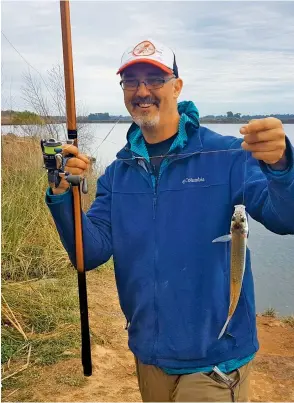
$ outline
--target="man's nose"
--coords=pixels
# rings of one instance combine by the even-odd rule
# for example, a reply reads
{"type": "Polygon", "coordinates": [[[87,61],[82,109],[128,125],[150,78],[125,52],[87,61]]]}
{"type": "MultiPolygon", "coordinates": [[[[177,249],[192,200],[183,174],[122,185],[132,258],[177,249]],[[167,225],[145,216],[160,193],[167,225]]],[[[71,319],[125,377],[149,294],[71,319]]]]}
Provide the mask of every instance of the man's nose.
{"type": "Polygon", "coordinates": [[[145,97],[150,95],[150,91],[147,88],[144,82],[145,81],[141,81],[139,84],[138,88],[137,89],[137,94],[135,94],[141,97],[145,97]]]}

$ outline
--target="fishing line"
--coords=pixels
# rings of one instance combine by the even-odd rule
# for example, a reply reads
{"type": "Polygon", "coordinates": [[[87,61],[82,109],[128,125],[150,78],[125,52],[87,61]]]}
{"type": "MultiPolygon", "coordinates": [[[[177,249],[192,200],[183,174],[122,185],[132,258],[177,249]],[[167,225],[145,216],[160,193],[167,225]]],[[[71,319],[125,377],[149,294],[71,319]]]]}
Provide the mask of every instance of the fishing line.
{"type": "MultiPolygon", "coordinates": [[[[231,152],[236,151],[241,152],[245,152],[244,174],[243,193],[243,203],[241,204],[244,204],[245,189],[246,177],[247,166],[248,156],[248,152],[249,151],[238,148],[239,149],[228,149],[220,150],[202,151],[198,151],[190,153],[173,154],[165,155],[159,155],[151,157],[150,158],[150,159],[157,158],[165,158],[163,157],[169,158],[177,156],[190,156],[200,154],[206,154],[222,152],[231,152]]],[[[114,311],[102,311],[98,310],[97,312],[99,315],[106,316],[110,318],[124,318],[124,315],[122,313],[114,311]]],[[[137,159],[142,160],[146,159],[143,157],[135,156],[131,158],[117,158],[118,161],[129,161],[137,159]]]]}
{"type": "MultiPolygon", "coordinates": [[[[179,156],[190,156],[200,154],[205,154],[223,152],[239,151],[244,152],[244,149],[226,149],[224,150],[202,151],[198,151],[191,153],[170,154],[168,155],[160,155],[149,157],[150,159],[157,158],[171,158],[179,156]]],[[[42,80],[49,94],[54,102],[55,104],[55,100],[48,87],[47,84],[43,78],[42,74],[25,59],[22,55],[9,40],[1,29],[2,36],[3,35],[7,41],[11,46],[19,55],[23,59],[26,64],[38,73],[42,80]]],[[[94,156],[96,154],[101,146],[107,139],[122,117],[120,116],[119,118],[110,130],[103,139],[94,152],[94,156]]],[[[243,196],[243,203],[244,205],[245,191],[246,174],[247,162],[247,151],[246,153],[246,157],[244,169],[244,173],[243,196]]],[[[138,159],[144,160],[144,157],[134,156],[131,158],[119,158],[116,160],[125,161],[129,161],[133,160],[138,159]]]]}
{"type": "MultiPolygon", "coordinates": [[[[7,37],[1,29],[1,32],[4,37],[10,45],[17,53],[29,67],[36,71],[38,75],[39,75],[47,90],[55,105],[56,101],[54,98],[54,97],[48,87],[41,73],[33,66],[29,63],[26,59],[16,48],[7,37]]],[[[114,128],[118,123],[121,119],[122,117],[121,115],[115,124],[107,134],[100,144],[99,145],[95,152],[96,153],[100,147],[104,142],[110,134],[114,128]]],[[[111,142],[111,143],[116,144],[116,143],[111,142]]],[[[65,135],[65,130],[64,133],[65,135]]]]}
{"type": "MultiPolygon", "coordinates": [[[[119,118],[110,130],[103,139],[101,143],[98,146],[94,152],[94,156],[95,155],[100,147],[104,142],[104,140],[105,142],[107,138],[118,123],[122,117],[121,115],[119,118]]],[[[116,144],[115,142],[114,144],[116,144]]]]}
{"type": "Polygon", "coordinates": [[[242,204],[245,205],[245,191],[246,181],[247,165],[248,153],[245,149],[245,159],[244,170],[244,174],[243,191],[243,197],[242,204]]]}
{"type": "MultiPolygon", "coordinates": [[[[45,81],[41,73],[33,66],[29,63],[26,59],[16,48],[7,37],[1,29],[1,32],[4,37],[10,45],[17,53],[30,68],[37,72],[45,86],[48,92],[54,103],[55,105],[56,101],[48,87],[47,83],[45,81]]],[[[49,126],[50,128],[50,123],[49,126]]],[[[65,131],[64,132],[65,134],[65,131]]]]}
{"type": "MultiPolygon", "coordinates": [[[[154,158],[171,158],[181,156],[190,156],[202,154],[207,154],[223,152],[245,152],[244,174],[243,175],[243,199],[242,204],[244,205],[245,201],[245,197],[246,177],[247,169],[248,151],[241,148],[236,148],[238,149],[228,149],[218,150],[202,151],[198,151],[189,153],[185,153],[162,155],[158,155],[150,157],[149,156],[150,160],[154,158]]],[[[131,158],[117,158],[118,161],[130,161],[138,159],[139,160],[145,160],[145,158],[143,157],[138,156],[134,156],[131,158]]]]}
{"type": "MultiPolygon", "coordinates": [[[[171,158],[181,156],[189,156],[201,154],[206,154],[222,152],[232,152],[234,151],[245,152],[245,150],[239,148],[237,149],[226,149],[220,150],[202,151],[198,151],[187,153],[183,153],[175,154],[177,153],[172,154],[158,155],[150,157],[149,156],[150,159],[157,158],[171,158]]],[[[137,159],[142,160],[146,159],[145,158],[140,156],[134,156],[130,158],[117,158],[117,160],[122,161],[129,161],[137,159]]]]}

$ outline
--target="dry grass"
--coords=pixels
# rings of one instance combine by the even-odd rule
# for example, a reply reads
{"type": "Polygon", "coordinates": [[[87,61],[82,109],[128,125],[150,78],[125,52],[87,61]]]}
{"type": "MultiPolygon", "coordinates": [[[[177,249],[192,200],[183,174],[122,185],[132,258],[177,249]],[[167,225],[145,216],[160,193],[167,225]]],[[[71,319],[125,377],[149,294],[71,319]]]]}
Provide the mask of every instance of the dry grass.
{"type": "Polygon", "coordinates": [[[276,312],[275,308],[270,307],[266,309],[262,314],[262,316],[273,317],[273,318],[277,316],[277,312],[276,312]]]}
{"type": "MultiPolygon", "coordinates": [[[[2,278],[5,280],[20,281],[32,278],[48,278],[65,272],[69,269],[70,263],[68,256],[61,243],[54,223],[48,208],[45,203],[45,193],[48,186],[46,171],[43,167],[43,159],[39,141],[31,138],[19,138],[13,135],[2,136],[2,278]]],[[[84,211],[88,209],[95,194],[97,175],[93,172],[89,179],[89,194],[83,204],[84,211]]]]}
{"type": "Polygon", "coordinates": [[[62,359],[69,358],[68,350],[72,356],[77,353],[77,349],[80,345],[80,331],[76,273],[72,272],[63,279],[51,279],[19,283],[9,283],[2,286],[2,334],[1,347],[2,379],[4,388],[11,386],[11,378],[18,376],[32,364],[46,365],[55,363],[62,359]]]}
{"type": "Polygon", "coordinates": [[[19,281],[34,278],[50,277],[68,269],[69,261],[66,253],[61,244],[52,218],[44,200],[47,183],[47,175],[43,167],[41,148],[38,141],[30,139],[17,139],[13,136],[2,136],[2,279],[7,280],[19,281]]]}
{"type": "Polygon", "coordinates": [[[294,315],[290,315],[290,316],[283,317],[282,320],[285,323],[290,326],[294,328],[294,315]]]}
{"type": "MultiPolygon", "coordinates": [[[[16,378],[20,379],[27,368],[36,365],[45,365],[54,363],[62,359],[71,358],[76,355],[80,356],[80,319],[78,301],[77,276],[62,245],[49,210],[45,203],[45,193],[48,186],[47,173],[43,166],[43,159],[39,140],[27,137],[21,138],[11,134],[2,137],[2,300],[2,353],[1,357],[3,388],[13,384],[16,378]]],[[[84,209],[88,208],[95,192],[96,178],[94,172],[89,180],[90,196],[84,209]]]]}

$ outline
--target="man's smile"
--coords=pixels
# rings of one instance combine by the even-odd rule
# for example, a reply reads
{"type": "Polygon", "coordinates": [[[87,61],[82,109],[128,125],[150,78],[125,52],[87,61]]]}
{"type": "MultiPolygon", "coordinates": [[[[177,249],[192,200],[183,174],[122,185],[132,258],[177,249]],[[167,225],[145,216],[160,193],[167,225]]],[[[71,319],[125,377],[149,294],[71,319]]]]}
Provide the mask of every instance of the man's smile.
{"type": "Polygon", "coordinates": [[[153,106],[157,106],[155,104],[151,103],[140,103],[133,105],[137,108],[144,109],[149,109],[153,106]]]}
{"type": "Polygon", "coordinates": [[[132,103],[133,107],[137,109],[144,109],[144,110],[152,108],[154,106],[158,108],[159,104],[159,101],[151,98],[152,97],[145,97],[145,99],[140,97],[137,97],[133,99],[131,103],[132,103]]]}

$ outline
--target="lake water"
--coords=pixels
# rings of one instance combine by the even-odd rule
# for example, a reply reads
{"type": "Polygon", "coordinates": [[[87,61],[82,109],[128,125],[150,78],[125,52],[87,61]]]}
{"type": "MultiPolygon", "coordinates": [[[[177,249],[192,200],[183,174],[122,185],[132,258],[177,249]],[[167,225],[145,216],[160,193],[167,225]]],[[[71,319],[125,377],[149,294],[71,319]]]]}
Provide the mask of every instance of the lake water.
{"type": "MultiPolygon", "coordinates": [[[[260,224],[250,218],[250,231],[249,246],[251,250],[252,262],[252,267],[255,281],[256,307],[258,312],[263,312],[267,307],[272,307],[277,310],[279,315],[287,315],[294,314],[294,236],[281,236],[271,233],[260,224]]],[[[115,159],[116,153],[126,144],[126,133],[130,125],[129,123],[123,123],[115,125],[112,123],[104,123],[102,124],[90,124],[89,129],[93,136],[92,144],[90,144],[91,155],[99,160],[101,164],[106,165],[115,159]],[[112,130],[106,141],[99,147],[102,141],[111,130],[112,130]]],[[[232,135],[238,137],[242,137],[239,132],[240,125],[234,124],[203,124],[207,127],[223,135],[232,135]]],[[[294,145],[294,125],[284,125],[285,131],[294,145]]],[[[6,133],[10,131],[21,134],[22,132],[21,128],[15,129],[9,126],[2,126],[2,132],[6,133]]],[[[65,133],[64,128],[60,124],[59,129],[60,133],[65,133]]]]}

